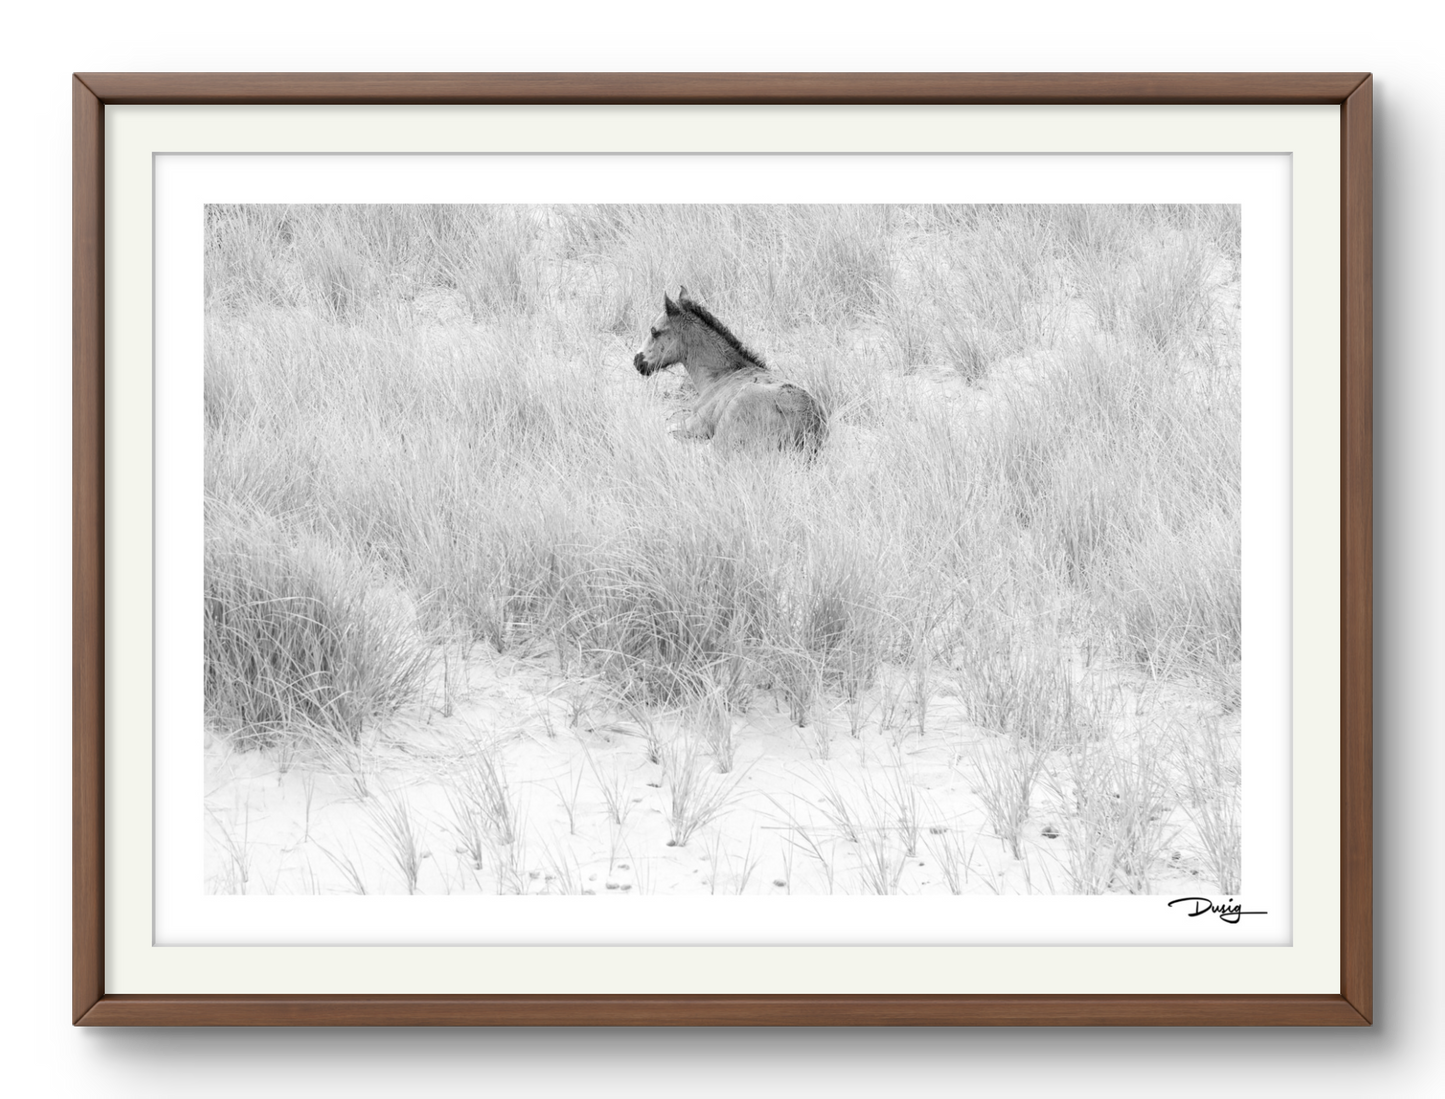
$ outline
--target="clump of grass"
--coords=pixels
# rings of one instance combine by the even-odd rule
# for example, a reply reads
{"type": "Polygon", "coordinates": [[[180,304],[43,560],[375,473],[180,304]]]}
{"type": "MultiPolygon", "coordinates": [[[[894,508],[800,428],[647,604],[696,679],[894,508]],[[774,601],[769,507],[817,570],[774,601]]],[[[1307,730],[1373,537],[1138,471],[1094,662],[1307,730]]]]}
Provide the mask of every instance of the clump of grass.
{"type": "Polygon", "coordinates": [[[1067,781],[1057,774],[1049,781],[1066,848],[1071,889],[1077,893],[1101,894],[1116,885],[1131,893],[1149,893],[1154,868],[1178,830],[1169,821],[1171,800],[1162,743],[1158,734],[1146,730],[1127,739],[1118,734],[1080,735],[1067,749],[1067,781]]]}
{"type": "Polygon", "coordinates": [[[469,756],[457,772],[457,786],[460,793],[458,816],[466,820],[466,830],[471,833],[482,832],[498,844],[511,845],[519,835],[519,811],[493,748],[483,748],[469,756]]]}
{"type": "Polygon", "coordinates": [[[1097,895],[1107,892],[1114,881],[1116,863],[1113,794],[1109,787],[1110,767],[1103,741],[1083,734],[1068,749],[1066,767],[1049,773],[1046,782],[1057,812],[1055,827],[1064,841],[1065,866],[1071,893],[1097,895]]]}
{"type": "Polygon", "coordinates": [[[1164,766],[1163,752],[1157,735],[1143,735],[1127,750],[1112,754],[1113,810],[1110,817],[1116,855],[1117,874],[1130,893],[1149,893],[1154,868],[1179,830],[1169,823],[1170,781],[1164,766]]]}
{"type": "MultiPolygon", "coordinates": [[[[798,850],[817,862],[824,877],[829,895],[834,892],[835,884],[836,840],[829,841],[815,834],[817,830],[810,824],[800,819],[794,809],[790,810],[770,795],[765,795],[783,814],[786,821],[786,832],[783,839],[790,863],[792,850],[798,850]]],[[[788,876],[791,882],[791,870],[788,876]]]]}
{"type": "Polygon", "coordinates": [[[999,354],[998,342],[990,330],[971,318],[948,312],[940,324],[940,336],[947,361],[958,375],[971,385],[977,385],[986,377],[999,354]]]}
{"type": "Polygon", "coordinates": [[[1210,272],[1214,258],[1197,236],[1181,235],[1159,248],[1150,248],[1140,256],[1128,311],[1129,322],[1148,345],[1161,352],[1189,350],[1203,328],[1209,310],[1210,272]]]}
{"type": "Polygon", "coordinates": [[[1138,207],[1095,204],[1069,204],[1052,207],[1051,222],[1064,260],[1096,256],[1114,256],[1127,252],[1138,236],[1144,216],[1138,207]]]}
{"type": "Polygon", "coordinates": [[[1242,848],[1240,764],[1238,739],[1223,732],[1216,721],[1201,727],[1193,737],[1180,738],[1175,755],[1184,773],[1184,796],[1179,803],[1195,827],[1204,859],[1221,893],[1236,894],[1242,890],[1242,848]]]}
{"type": "Polygon", "coordinates": [[[466,853],[474,870],[481,870],[489,857],[494,862],[500,889],[514,878],[515,863],[520,859],[518,839],[521,832],[519,811],[498,760],[496,746],[478,748],[458,765],[455,783],[447,785],[447,795],[462,852],[466,853]]]}
{"type": "Polygon", "coordinates": [[[354,318],[360,308],[371,296],[367,282],[371,272],[365,260],[340,233],[328,232],[325,239],[303,253],[301,260],[301,273],[305,284],[314,290],[318,305],[334,320],[343,321],[354,318]]]}
{"type": "Polygon", "coordinates": [[[369,578],[369,569],[332,543],[289,533],[264,518],[214,510],[207,517],[203,624],[207,705],[211,719],[247,741],[269,742],[298,727],[320,728],[356,741],[365,722],[385,718],[419,698],[428,669],[429,655],[410,628],[405,608],[395,597],[387,597],[369,578]]]}
{"type": "Polygon", "coordinates": [[[467,796],[448,785],[446,792],[458,838],[461,845],[457,853],[466,853],[474,870],[482,869],[493,842],[485,817],[467,796]]]}
{"type": "Polygon", "coordinates": [[[887,772],[887,776],[882,795],[890,821],[902,843],[905,857],[916,857],[921,824],[920,805],[918,788],[909,781],[901,753],[895,752],[893,761],[887,772]]]}
{"type": "Polygon", "coordinates": [[[885,294],[879,316],[888,337],[887,346],[894,367],[904,376],[914,373],[920,365],[928,361],[933,348],[935,319],[931,303],[912,290],[894,288],[885,294]]]}
{"type": "Polygon", "coordinates": [[[582,769],[578,769],[569,795],[559,780],[554,780],[553,786],[557,792],[560,803],[567,817],[569,835],[576,835],[576,808],[581,787],[581,783],[585,773],[582,769]]]}
{"type": "Polygon", "coordinates": [[[1116,616],[1119,642],[1124,654],[1159,677],[1202,674],[1218,684],[1217,691],[1223,702],[1237,696],[1237,677],[1242,648],[1240,531],[1236,523],[1208,512],[1177,534],[1159,530],[1132,543],[1100,579],[1100,587],[1116,616]]]}
{"type": "Polygon", "coordinates": [[[630,794],[631,787],[626,774],[620,770],[615,769],[604,772],[588,751],[587,760],[592,769],[605,803],[608,817],[614,825],[623,826],[633,806],[630,794]]]}
{"type": "Polygon", "coordinates": [[[933,303],[934,323],[956,369],[972,382],[984,378],[997,356],[1040,352],[1052,347],[1061,329],[1066,292],[1055,261],[1055,241],[1048,207],[1011,206],[981,208],[972,231],[951,237],[946,262],[927,273],[925,283],[933,303]]]}
{"type": "Polygon", "coordinates": [[[387,791],[365,803],[366,810],[382,838],[385,851],[399,871],[409,894],[416,894],[423,853],[411,811],[404,793],[387,791]]]}
{"type": "Polygon", "coordinates": [[[810,724],[815,701],[823,690],[825,679],[821,654],[795,643],[774,641],[762,650],[769,682],[787,704],[790,720],[794,726],[803,727],[810,724]]]}
{"type": "Polygon", "coordinates": [[[699,683],[742,660],[746,638],[758,635],[766,606],[747,525],[734,525],[727,510],[704,515],[694,510],[696,525],[683,521],[608,532],[602,553],[592,567],[573,575],[564,627],[580,652],[587,654],[614,683],[627,686],[651,704],[689,705],[699,683]]]}
{"type": "Polygon", "coordinates": [[[910,703],[911,692],[905,678],[899,677],[893,681],[881,683],[871,712],[876,714],[878,731],[882,734],[889,735],[896,745],[903,737],[914,717],[910,703]]]}
{"type": "Polygon", "coordinates": [[[995,831],[1016,859],[1022,859],[1023,827],[1029,816],[1035,787],[1047,759],[1049,742],[1015,733],[973,744],[968,752],[974,771],[976,792],[983,804],[995,831]]]}
{"type": "Polygon", "coordinates": [[[623,708],[636,727],[637,733],[633,734],[631,730],[621,726],[621,730],[629,735],[640,735],[646,747],[646,757],[649,763],[658,764],[662,763],[662,753],[663,739],[657,723],[648,707],[629,700],[624,696],[622,703],[623,708]]]}
{"type": "Polygon", "coordinates": [[[736,774],[730,779],[717,779],[707,774],[702,754],[694,740],[684,736],[673,739],[663,750],[663,779],[666,792],[664,806],[669,829],[669,846],[684,847],[697,829],[718,818],[731,806],[741,774],[736,774]]]}
{"type": "Polygon", "coordinates": [[[526,867],[525,845],[520,838],[506,843],[498,841],[493,842],[493,864],[498,893],[505,894],[525,895],[529,888],[529,876],[526,867]]]}
{"type": "Polygon", "coordinates": [[[810,756],[816,760],[827,761],[833,757],[834,728],[831,718],[825,715],[815,717],[804,731],[804,737],[810,756]]]}
{"type": "Polygon", "coordinates": [[[526,208],[511,206],[466,206],[449,209],[445,229],[450,246],[436,249],[436,268],[442,284],[455,287],[463,297],[474,320],[483,321],[502,311],[525,309],[541,295],[530,213],[526,208]]]}
{"type": "Polygon", "coordinates": [[[285,207],[258,205],[208,204],[205,211],[206,227],[204,282],[207,311],[214,313],[246,310],[260,306],[274,307],[294,304],[294,289],[279,275],[284,268],[282,262],[290,247],[292,217],[285,207]]]}
{"type": "Polygon", "coordinates": [[[1199,212],[1200,226],[1219,251],[1226,263],[1228,277],[1239,278],[1242,255],[1242,207],[1237,204],[1218,204],[1204,207],[1199,212]]]}
{"type": "Polygon", "coordinates": [[[583,891],[581,868],[576,858],[564,847],[554,850],[544,843],[544,865],[548,868],[543,872],[544,892],[566,895],[581,895],[583,891]]]}
{"type": "Polygon", "coordinates": [[[250,805],[248,799],[244,813],[240,834],[217,813],[208,807],[208,812],[216,826],[216,833],[211,839],[221,847],[228,860],[228,886],[231,893],[246,894],[250,879],[252,860],[249,837],[250,815],[250,805]]]}
{"type": "Polygon", "coordinates": [[[352,794],[359,800],[366,800],[371,795],[371,778],[375,770],[374,746],[364,738],[337,738],[326,730],[317,730],[306,728],[295,735],[309,745],[319,763],[331,774],[351,789],[352,794]]]}
{"type": "Polygon", "coordinates": [[[798,206],[789,211],[799,232],[790,251],[788,269],[779,273],[791,280],[802,280],[790,290],[798,299],[794,314],[836,323],[846,318],[870,314],[886,301],[895,282],[893,211],[889,206],[798,206]]]}
{"type": "Polygon", "coordinates": [[[963,292],[948,263],[935,263],[923,270],[919,306],[926,309],[922,320],[931,327],[932,340],[924,355],[931,351],[933,342],[945,361],[970,385],[977,385],[987,377],[995,361],[1004,354],[1002,341],[991,325],[986,311],[980,311],[964,298],[963,292]]]}
{"type": "Polygon", "coordinates": [[[1069,665],[1060,651],[1060,639],[1045,629],[1019,630],[1009,621],[980,619],[964,637],[964,699],[972,723],[1044,749],[1073,726],[1078,700],[1069,665]]]}
{"type": "Polygon", "coordinates": [[[734,724],[725,687],[710,676],[706,676],[698,686],[692,710],[692,723],[715,761],[719,773],[728,774],[734,770],[736,757],[736,739],[734,735],[734,724]]]}
{"type": "Polygon", "coordinates": [[[878,825],[867,829],[858,847],[860,858],[860,879],[866,892],[882,896],[896,894],[906,861],[906,855],[894,841],[893,830],[886,826],[878,825]]]}
{"type": "Polygon", "coordinates": [[[930,825],[925,844],[944,874],[945,882],[953,895],[961,895],[968,883],[972,860],[973,848],[966,850],[964,843],[956,831],[943,824],[930,825]]]}
{"type": "Polygon", "coordinates": [[[833,826],[840,837],[850,843],[860,842],[864,826],[849,797],[840,786],[831,771],[825,768],[819,768],[814,785],[820,796],[820,802],[814,805],[833,826]]]}
{"type": "Polygon", "coordinates": [[[775,581],[776,598],[766,621],[766,631],[755,647],[755,660],[762,674],[787,703],[794,725],[809,725],[816,704],[829,688],[839,688],[849,699],[856,699],[873,682],[881,662],[888,625],[879,592],[878,565],[867,544],[845,536],[836,517],[819,523],[793,570],[775,581]]]}

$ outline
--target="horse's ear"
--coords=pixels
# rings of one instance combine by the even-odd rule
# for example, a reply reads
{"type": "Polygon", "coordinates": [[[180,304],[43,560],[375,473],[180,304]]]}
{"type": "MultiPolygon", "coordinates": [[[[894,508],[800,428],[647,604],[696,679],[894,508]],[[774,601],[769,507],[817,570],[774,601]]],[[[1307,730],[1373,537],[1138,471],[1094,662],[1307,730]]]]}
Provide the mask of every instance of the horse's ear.
{"type": "Polygon", "coordinates": [[[684,285],[680,285],[679,290],[679,300],[692,300],[690,295],[687,289],[684,285]]]}
{"type": "Polygon", "coordinates": [[[664,298],[664,307],[666,316],[677,316],[681,311],[677,305],[665,293],[664,298]]]}

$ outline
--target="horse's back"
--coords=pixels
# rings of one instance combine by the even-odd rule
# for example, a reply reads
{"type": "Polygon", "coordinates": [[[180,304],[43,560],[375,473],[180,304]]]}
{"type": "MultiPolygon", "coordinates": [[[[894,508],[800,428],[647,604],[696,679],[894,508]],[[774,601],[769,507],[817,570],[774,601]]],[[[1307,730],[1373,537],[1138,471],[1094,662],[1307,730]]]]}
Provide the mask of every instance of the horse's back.
{"type": "Polygon", "coordinates": [[[804,388],[768,377],[759,377],[738,390],[720,417],[714,439],[722,448],[760,446],[801,449],[810,455],[817,452],[826,434],[826,418],[819,403],[804,388]]]}

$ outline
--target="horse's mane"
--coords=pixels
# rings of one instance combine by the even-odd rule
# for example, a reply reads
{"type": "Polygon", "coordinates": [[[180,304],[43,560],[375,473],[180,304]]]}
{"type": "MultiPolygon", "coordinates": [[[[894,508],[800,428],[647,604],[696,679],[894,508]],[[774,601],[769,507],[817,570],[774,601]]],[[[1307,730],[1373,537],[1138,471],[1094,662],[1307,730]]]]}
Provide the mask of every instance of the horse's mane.
{"type": "Polygon", "coordinates": [[[690,299],[680,299],[678,303],[680,308],[700,321],[718,336],[748,363],[761,369],[767,369],[767,365],[761,356],[746,346],[720,321],[705,307],[690,299]]]}

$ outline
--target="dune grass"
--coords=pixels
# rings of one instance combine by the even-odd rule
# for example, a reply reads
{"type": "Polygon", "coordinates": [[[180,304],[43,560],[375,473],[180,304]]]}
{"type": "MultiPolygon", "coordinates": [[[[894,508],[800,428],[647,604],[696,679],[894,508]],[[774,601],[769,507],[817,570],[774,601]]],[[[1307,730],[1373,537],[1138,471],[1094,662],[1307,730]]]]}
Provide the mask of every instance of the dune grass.
{"type": "MultiPolygon", "coordinates": [[[[1240,651],[1240,390],[1237,307],[1239,210],[1225,207],[698,207],[208,207],[206,212],[206,704],[213,725],[265,741],[320,727],[345,740],[426,698],[433,677],[452,674],[447,647],[482,642],[501,652],[545,641],[568,671],[596,677],[619,707],[689,711],[719,770],[733,768],[730,714],[769,693],[801,724],[872,689],[883,666],[913,668],[908,733],[925,732],[939,669],[957,684],[971,721],[1005,736],[1017,761],[1078,736],[1084,665],[1108,659],[1156,678],[1190,679],[1237,704],[1240,651]],[[825,406],[834,430],[816,462],[772,454],[723,456],[665,435],[671,383],[637,379],[629,360],[664,292],[682,284],[825,406]],[[937,370],[962,376],[975,400],[945,401],[906,383],[937,370]]],[[[997,799],[995,824],[1014,846],[1032,785],[997,752],[974,763],[997,799]]],[[[1208,825],[1222,866],[1238,833],[1221,809],[1208,825]]],[[[880,848],[872,879],[882,892],[895,868],[880,848]]],[[[481,771],[468,803],[484,803],[481,771]]]]}

